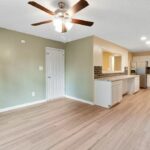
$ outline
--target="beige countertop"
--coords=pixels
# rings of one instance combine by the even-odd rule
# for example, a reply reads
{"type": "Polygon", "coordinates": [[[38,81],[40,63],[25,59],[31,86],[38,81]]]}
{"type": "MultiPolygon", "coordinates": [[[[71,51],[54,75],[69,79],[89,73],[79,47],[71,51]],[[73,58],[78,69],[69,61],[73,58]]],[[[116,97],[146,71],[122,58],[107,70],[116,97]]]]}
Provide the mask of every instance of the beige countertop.
{"type": "Polygon", "coordinates": [[[139,75],[120,75],[120,76],[106,77],[101,78],[97,79],[94,80],[108,81],[113,81],[111,82],[115,81],[128,79],[132,78],[139,77],[139,75]]]}

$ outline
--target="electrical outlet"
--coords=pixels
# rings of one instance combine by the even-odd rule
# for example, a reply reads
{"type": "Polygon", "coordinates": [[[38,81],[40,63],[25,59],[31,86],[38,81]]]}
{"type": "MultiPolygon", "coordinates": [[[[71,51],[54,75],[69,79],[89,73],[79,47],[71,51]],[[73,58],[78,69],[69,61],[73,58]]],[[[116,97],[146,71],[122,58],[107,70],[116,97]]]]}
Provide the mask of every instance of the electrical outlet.
{"type": "Polygon", "coordinates": [[[32,97],[35,97],[35,92],[32,92],[32,97]]]}

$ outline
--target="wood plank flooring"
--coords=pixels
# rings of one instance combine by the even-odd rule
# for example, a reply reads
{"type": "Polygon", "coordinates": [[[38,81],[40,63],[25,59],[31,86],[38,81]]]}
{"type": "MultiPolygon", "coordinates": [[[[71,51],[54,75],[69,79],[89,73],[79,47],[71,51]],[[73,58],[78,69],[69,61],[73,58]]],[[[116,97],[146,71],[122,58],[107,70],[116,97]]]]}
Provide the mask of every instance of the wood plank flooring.
{"type": "Polygon", "coordinates": [[[93,106],[85,104],[68,99],[62,99],[55,101],[49,102],[26,108],[5,113],[0,113],[0,150],[150,150],[150,90],[143,90],[136,94],[124,97],[123,102],[115,107],[111,109],[105,109],[97,106],[93,106]]]}

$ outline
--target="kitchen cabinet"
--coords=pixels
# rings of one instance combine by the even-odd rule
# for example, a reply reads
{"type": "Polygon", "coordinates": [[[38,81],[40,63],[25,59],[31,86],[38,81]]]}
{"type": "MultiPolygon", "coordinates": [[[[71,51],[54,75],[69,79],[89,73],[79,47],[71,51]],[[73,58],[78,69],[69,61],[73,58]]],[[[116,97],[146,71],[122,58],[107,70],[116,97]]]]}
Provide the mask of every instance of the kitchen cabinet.
{"type": "Polygon", "coordinates": [[[137,77],[135,78],[134,79],[134,88],[133,93],[135,93],[139,91],[140,87],[140,79],[141,78],[137,77]]]}
{"type": "Polygon", "coordinates": [[[128,82],[128,88],[129,94],[133,94],[139,91],[140,87],[140,80],[138,75],[137,77],[136,77],[133,79],[129,79],[128,82]]]}
{"type": "Polygon", "coordinates": [[[111,82],[107,81],[102,81],[96,80],[95,83],[95,104],[103,107],[109,108],[116,104],[120,102],[122,98],[122,81],[111,82]]]}
{"type": "Polygon", "coordinates": [[[150,67],[150,56],[135,56],[134,55],[133,60],[131,64],[132,67],[132,64],[143,63],[144,62],[148,62],[148,67],[150,67]]]}
{"type": "Polygon", "coordinates": [[[131,65],[131,69],[136,69],[136,62],[132,62],[131,65]]]}
{"type": "Polygon", "coordinates": [[[150,88],[150,75],[147,75],[147,87],[150,88]]]}
{"type": "Polygon", "coordinates": [[[121,102],[124,94],[129,93],[129,94],[133,94],[139,91],[139,76],[137,75],[123,75],[125,76],[107,77],[108,78],[95,79],[94,84],[94,103],[97,105],[107,108],[109,108],[116,104],[121,102]]]}

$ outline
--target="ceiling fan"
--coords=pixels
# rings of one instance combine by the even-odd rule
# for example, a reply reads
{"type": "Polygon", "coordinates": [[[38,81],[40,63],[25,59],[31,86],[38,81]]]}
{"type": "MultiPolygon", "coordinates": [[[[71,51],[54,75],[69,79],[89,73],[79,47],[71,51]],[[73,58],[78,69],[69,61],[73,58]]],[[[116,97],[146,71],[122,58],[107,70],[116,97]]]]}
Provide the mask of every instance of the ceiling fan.
{"type": "Polygon", "coordinates": [[[67,10],[66,10],[64,2],[59,2],[58,5],[59,8],[54,12],[48,9],[34,1],[30,1],[27,3],[53,16],[53,18],[52,20],[48,20],[32,24],[32,26],[36,26],[49,23],[53,23],[54,26],[56,31],[59,32],[63,33],[68,31],[72,29],[73,24],[78,24],[86,26],[91,26],[95,23],[93,22],[77,19],[72,18],[72,16],[83,9],[89,5],[89,3],[85,0],[81,0],[77,3],[71,8],[67,10]]]}

